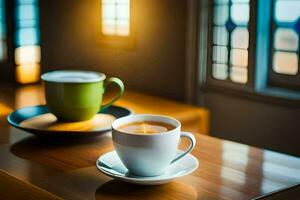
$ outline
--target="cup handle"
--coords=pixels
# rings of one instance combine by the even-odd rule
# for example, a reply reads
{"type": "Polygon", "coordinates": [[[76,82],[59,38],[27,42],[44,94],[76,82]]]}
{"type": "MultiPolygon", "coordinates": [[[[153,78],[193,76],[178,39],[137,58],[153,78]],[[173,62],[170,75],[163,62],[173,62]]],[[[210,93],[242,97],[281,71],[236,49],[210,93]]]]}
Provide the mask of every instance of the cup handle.
{"type": "Polygon", "coordinates": [[[106,88],[109,87],[107,86],[113,83],[117,84],[117,86],[118,86],[120,90],[117,96],[110,101],[110,102],[106,104],[101,106],[101,110],[103,110],[109,107],[110,106],[118,99],[123,95],[125,88],[123,83],[119,78],[113,77],[109,77],[111,78],[107,78],[104,82],[104,92],[106,92],[106,88]]]}
{"type": "Polygon", "coordinates": [[[192,151],[196,144],[196,140],[193,134],[188,132],[181,132],[180,138],[186,137],[185,138],[189,139],[190,143],[189,148],[188,146],[187,150],[184,151],[186,152],[184,152],[176,157],[176,158],[171,161],[171,164],[182,158],[187,154],[192,151]]]}

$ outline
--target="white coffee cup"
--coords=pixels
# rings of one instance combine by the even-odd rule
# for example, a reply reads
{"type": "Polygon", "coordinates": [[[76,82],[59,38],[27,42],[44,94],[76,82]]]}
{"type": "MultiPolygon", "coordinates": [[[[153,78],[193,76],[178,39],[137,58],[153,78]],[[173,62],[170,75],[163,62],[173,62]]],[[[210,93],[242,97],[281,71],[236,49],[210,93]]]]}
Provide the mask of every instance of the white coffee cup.
{"type": "Polygon", "coordinates": [[[163,174],[168,166],[188,154],[195,147],[196,143],[195,137],[190,132],[181,132],[181,123],[177,120],[173,118],[159,115],[143,114],[138,114],[120,118],[112,122],[112,138],[114,147],[118,155],[122,162],[129,171],[129,173],[139,176],[157,176],[163,174]],[[176,128],[166,132],[151,134],[136,134],[128,133],[118,130],[120,126],[139,121],[151,121],[164,123],[172,125],[176,128]],[[188,138],[191,144],[182,154],[176,156],[181,137],[185,137],[188,138]]]}

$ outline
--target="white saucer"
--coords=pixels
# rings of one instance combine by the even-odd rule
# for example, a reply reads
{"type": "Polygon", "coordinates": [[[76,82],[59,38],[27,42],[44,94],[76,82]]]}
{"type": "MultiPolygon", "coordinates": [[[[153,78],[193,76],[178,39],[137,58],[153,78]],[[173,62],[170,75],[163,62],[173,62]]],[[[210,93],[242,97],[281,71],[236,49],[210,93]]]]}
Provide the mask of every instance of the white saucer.
{"type": "MultiPolygon", "coordinates": [[[[127,168],[123,164],[117,155],[115,151],[111,151],[99,157],[96,163],[97,168],[103,173],[108,176],[117,179],[127,182],[140,185],[157,185],[166,183],[180,177],[185,176],[191,173],[198,168],[198,161],[193,155],[189,154],[174,163],[168,167],[165,173],[159,176],[151,177],[145,177],[137,176],[129,174],[127,168]]],[[[180,149],[177,153],[181,153],[180,149]]]]}

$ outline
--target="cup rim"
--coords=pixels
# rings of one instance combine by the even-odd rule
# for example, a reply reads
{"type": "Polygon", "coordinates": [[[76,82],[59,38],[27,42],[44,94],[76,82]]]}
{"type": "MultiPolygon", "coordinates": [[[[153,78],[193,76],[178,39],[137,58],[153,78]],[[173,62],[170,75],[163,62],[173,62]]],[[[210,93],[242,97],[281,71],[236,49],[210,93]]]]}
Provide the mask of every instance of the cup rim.
{"type": "Polygon", "coordinates": [[[89,70],[54,70],[46,72],[41,75],[41,79],[44,81],[56,83],[89,83],[100,82],[106,79],[106,75],[103,73],[95,71],[89,70]],[[86,80],[76,80],[78,81],[70,80],[58,79],[54,80],[48,77],[56,73],[70,73],[68,72],[80,73],[80,72],[84,73],[95,74],[99,77],[96,77],[90,78],[86,80]]]}
{"type": "MultiPolygon", "coordinates": [[[[133,114],[131,115],[119,118],[114,121],[111,126],[113,131],[114,130],[115,130],[120,133],[133,136],[149,137],[154,136],[168,134],[172,132],[177,129],[181,129],[181,122],[178,120],[172,117],[166,115],[150,114],[133,114]],[[130,133],[118,130],[118,128],[121,124],[117,126],[116,124],[120,121],[125,119],[127,118],[131,118],[136,116],[137,117],[151,117],[149,116],[155,117],[167,119],[174,121],[177,124],[174,129],[167,131],[159,133],[149,134],[138,134],[130,133]]],[[[122,123],[122,124],[131,123],[129,122],[124,122],[126,123],[122,123]]],[[[135,121],[138,122],[138,120],[135,121]]],[[[168,122],[163,122],[166,123],[168,122]]],[[[134,122],[133,120],[132,122],[134,122]]],[[[158,122],[160,122],[159,120],[158,122]]]]}

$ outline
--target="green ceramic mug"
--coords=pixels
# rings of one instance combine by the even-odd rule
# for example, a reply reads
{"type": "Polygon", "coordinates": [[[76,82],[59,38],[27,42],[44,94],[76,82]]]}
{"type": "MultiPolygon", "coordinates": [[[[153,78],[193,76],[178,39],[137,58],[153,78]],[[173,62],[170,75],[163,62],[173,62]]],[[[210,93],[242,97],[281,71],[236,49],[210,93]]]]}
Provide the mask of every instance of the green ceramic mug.
{"type": "Polygon", "coordinates": [[[61,121],[82,121],[91,119],[99,110],[102,110],[112,105],[115,101],[121,97],[124,92],[124,86],[121,80],[117,78],[113,77],[106,79],[105,74],[97,72],[92,71],[68,70],[58,70],[56,71],[48,72],[41,75],[41,79],[45,82],[46,103],[49,110],[52,113],[61,121]],[[113,100],[103,106],[102,103],[103,95],[107,86],[114,83],[118,86],[120,90],[117,96],[113,100]]]}

